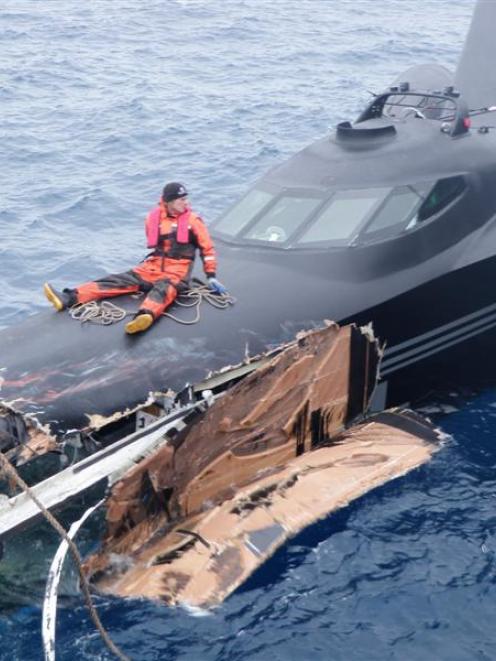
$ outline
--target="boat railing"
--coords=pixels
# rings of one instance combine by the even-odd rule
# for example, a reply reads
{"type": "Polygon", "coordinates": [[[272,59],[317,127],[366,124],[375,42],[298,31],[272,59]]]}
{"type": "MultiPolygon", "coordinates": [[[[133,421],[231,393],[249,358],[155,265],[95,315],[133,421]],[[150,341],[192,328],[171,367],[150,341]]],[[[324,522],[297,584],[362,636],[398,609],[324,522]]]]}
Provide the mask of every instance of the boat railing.
{"type": "Polygon", "coordinates": [[[447,87],[443,91],[435,92],[419,90],[411,90],[407,82],[389,89],[381,94],[375,95],[372,101],[357,119],[356,124],[372,119],[384,117],[391,119],[404,119],[410,115],[420,119],[438,120],[441,124],[441,130],[453,137],[466,134],[471,126],[469,109],[465,101],[453,87],[447,87]]]}

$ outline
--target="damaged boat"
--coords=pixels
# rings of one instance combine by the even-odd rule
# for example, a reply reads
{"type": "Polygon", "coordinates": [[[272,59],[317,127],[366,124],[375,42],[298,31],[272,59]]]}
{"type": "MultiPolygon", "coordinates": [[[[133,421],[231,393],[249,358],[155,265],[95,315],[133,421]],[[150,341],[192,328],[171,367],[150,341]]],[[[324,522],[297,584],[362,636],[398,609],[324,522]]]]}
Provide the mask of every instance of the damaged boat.
{"type": "MultiPolygon", "coordinates": [[[[68,455],[75,446],[91,453],[147,422],[146,407],[168,413],[172,400],[190,383],[192,399],[200,397],[207,375],[229,365],[243,365],[240,369],[217,375],[211,388],[218,392],[253,367],[251,358],[289,341],[299,331],[319,327],[324,319],[363,324],[373,322],[376,334],[387,344],[381,372],[382,389],[377,408],[407,399],[447,380],[466,381],[471,370],[477,376],[494,373],[496,302],[491,288],[480,284],[494,281],[496,268],[496,137],[491,117],[496,107],[496,77],[492,61],[496,3],[479,1],[456,73],[437,65],[416,65],[401,75],[395,84],[375,96],[354,123],[343,122],[331,133],[263,176],[246,195],[211,226],[219,249],[220,275],[238,301],[223,311],[203,304],[200,322],[183,326],[167,318],[154,325],[143,337],[126,337],[122,324],[102,326],[76,322],[68,314],[40,313],[0,332],[0,446],[17,465],[53,449],[68,455]]],[[[127,314],[137,310],[137,301],[125,297],[118,300],[127,314]]]]}
{"type": "Polygon", "coordinates": [[[426,462],[439,447],[441,436],[428,422],[410,411],[393,410],[364,418],[375,383],[380,351],[369,329],[332,326],[305,334],[226,392],[202,417],[132,468],[115,483],[106,503],[107,532],[101,550],[86,561],[86,570],[98,590],[124,596],[152,598],[175,604],[210,607],[219,603],[251,575],[287,538],[371,489],[426,462]],[[361,361],[352,360],[360,353],[361,361]]]}
{"type": "MultiPolygon", "coordinates": [[[[152,453],[155,448],[168,443],[174,445],[176,436],[181,439],[180,432],[188,428],[220,397],[226,397],[225,371],[221,371],[196,387],[214,386],[218,378],[225,390],[216,394],[211,390],[201,390],[201,397],[197,400],[189,391],[186,402],[169,403],[167,412],[153,403],[137,412],[138,428],[98,450],[58,471],[59,459],[55,461],[54,474],[33,486],[33,492],[47,508],[59,508],[97,484],[113,483],[131,466],[145,455],[152,453]]],[[[328,362],[321,386],[326,385],[320,396],[322,401],[327,397],[332,403],[334,391],[340,392],[341,405],[346,409],[337,417],[349,421],[362,415],[376,385],[378,366],[381,353],[378,343],[369,327],[359,330],[354,325],[342,329],[328,321],[328,326],[322,332],[329,344],[326,355],[328,362]]],[[[26,492],[18,493],[17,485],[5,476],[5,492],[9,497],[3,503],[0,499],[0,540],[32,524],[41,518],[41,511],[26,492]]],[[[255,358],[251,363],[228,368],[226,372],[233,378],[245,383],[248,374],[255,373],[257,379],[268,379],[264,372],[281,352],[287,354],[290,349],[297,359],[304,336],[255,358]]],[[[301,405],[295,395],[300,391],[293,389],[293,399],[289,396],[288,383],[281,381],[273,394],[282,406],[292,409],[301,405]]],[[[307,363],[299,361],[299,370],[291,372],[293,380],[298,375],[301,379],[302,392],[311,375],[306,375],[301,367],[307,363]]],[[[31,476],[36,460],[17,466],[19,472],[31,476]]],[[[245,405],[249,406],[256,392],[247,385],[245,405]]],[[[318,432],[319,421],[315,419],[312,423],[318,432]]],[[[122,421],[118,421],[118,430],[122,432],[122,421]]],[[[74,440],[80,440],[81,434],[77,432],[74,440]]],[[[68,438],[66,445],[75,444],[68,438]]],[[[46,469],[46,461],[41,464],[46,469]]]]}

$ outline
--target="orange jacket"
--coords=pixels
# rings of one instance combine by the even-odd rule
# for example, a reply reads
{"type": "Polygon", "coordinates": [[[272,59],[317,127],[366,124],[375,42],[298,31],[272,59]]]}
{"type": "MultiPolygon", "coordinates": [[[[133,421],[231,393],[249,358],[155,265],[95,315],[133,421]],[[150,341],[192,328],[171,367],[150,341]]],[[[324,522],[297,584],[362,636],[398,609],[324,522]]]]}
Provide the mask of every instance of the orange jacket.
{"type": "Polygon", "coordinates": [[[155,254],[169,259],[193,261],[198,247],[202,259],[204,272],[207,276],[215,277],[217,267],[215,249],[207,228],[200,217],[194,212],[190,210],[180,217],[170,217],[162,200],[159,207],[151,211],[147,216],[145,225],[148,242],[148,247],[155,247],[155,254]],[[178,221],[187,223],[187,229],[186,242],[178,241],[178,221]],[[159,215],[158,232],[155,226],[159,215]]]}

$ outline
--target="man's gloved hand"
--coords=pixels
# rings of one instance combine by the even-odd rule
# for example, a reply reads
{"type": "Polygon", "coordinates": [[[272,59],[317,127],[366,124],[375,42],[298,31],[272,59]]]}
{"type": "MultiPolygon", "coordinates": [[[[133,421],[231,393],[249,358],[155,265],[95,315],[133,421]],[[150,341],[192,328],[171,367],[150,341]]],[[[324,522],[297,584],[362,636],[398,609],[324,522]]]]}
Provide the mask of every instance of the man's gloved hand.
{"type": "Polygon", "coordinates": [[[220,295],[227,294],[228,292],[226,288],[222,285],[222,283],[215,278],[213,277],[208,277],[208,285],[211,290],[216,294],[220,295]]]}

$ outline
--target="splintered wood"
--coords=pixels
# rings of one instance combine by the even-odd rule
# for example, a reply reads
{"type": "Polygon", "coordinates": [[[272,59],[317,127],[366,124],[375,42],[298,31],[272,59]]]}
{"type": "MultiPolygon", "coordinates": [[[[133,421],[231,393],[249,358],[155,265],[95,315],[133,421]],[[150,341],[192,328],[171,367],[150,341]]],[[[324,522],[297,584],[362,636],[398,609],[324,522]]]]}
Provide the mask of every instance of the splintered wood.
{"type": "Polygon", "coordinates": [[[130,471],[113,489],[107,504],[108,531],[100,551],[87,560],[86,569],[100,590],[124,596],[143,596],[164,601],[209,607],[219,603],[235,589],[289,537],[371,489],[424,463],[439,446],[439,436],[428,422],[409,412],[388,411],[346,429],[355,417],[363,415],[376,380],[379,355],[377,344],[371,335],[352,326],[340,328],[335,325],[303,335],[264,366],[235,386],[205,414],[201,421],[130,471]]]}

